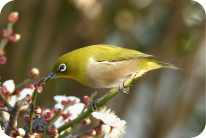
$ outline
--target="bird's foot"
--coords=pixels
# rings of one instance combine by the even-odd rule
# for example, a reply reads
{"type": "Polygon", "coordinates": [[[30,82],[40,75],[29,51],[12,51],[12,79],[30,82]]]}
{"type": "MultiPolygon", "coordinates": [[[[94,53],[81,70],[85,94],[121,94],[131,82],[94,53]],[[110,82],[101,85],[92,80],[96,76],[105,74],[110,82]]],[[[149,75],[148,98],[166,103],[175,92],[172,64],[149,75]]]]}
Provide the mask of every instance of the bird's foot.
{"type": "Polygon", "coordinates": [[[93,112],[96,112],[101,110],[102,109],[97,107],[97,103],[103,99],[101,98],[99,99],[98,99],[94,101],[93,101],[89,104],[88,108],[92,109],[93,112]]]}
{"type": "Polygon", "coordinates": [[[122,92],[126,94],[130,93],[129,92],[129,87],[125,88],[124,85],[124,84],[132,75],[133,74],[128,74],[130,75],[126,76],[126,78],[122,81],[118,87],[118,91],[119,93],[122,92]]]}
{"type": "Polygon", "coordinates": [[[88,108],[92,109],[93,112],[95,112],[97,108],[97,105],[98,101],[96,100],[94,101],[93,101],[89,104],[88,108]]]}
{"type": "Polygon", "coordinates": [[[99,111],[103,108],[100,107],[99,109],[97,106],[98,101],[99,102],[111,93],[111,91],[109,92],[100,98],[96,100],[91,102],[88,107],[88,108],[92,109],[93,112],[98,111],[99,111]]]}

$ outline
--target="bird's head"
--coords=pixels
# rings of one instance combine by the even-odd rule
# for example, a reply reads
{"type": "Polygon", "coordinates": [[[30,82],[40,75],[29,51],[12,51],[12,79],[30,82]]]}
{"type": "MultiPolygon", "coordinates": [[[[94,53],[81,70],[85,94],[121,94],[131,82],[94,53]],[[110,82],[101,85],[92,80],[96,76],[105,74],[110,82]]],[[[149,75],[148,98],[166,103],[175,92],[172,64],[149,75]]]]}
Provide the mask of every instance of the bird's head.
{"type": "Polygon", "coordinates": [[[63,56],[59,58],[56,62],[53,68],[53,72],[48,76],[46,81],[51,80],[49,79],[61,77],[69,78],[69,77],[68,62],[66,57],[64,56],[63,56]]]}

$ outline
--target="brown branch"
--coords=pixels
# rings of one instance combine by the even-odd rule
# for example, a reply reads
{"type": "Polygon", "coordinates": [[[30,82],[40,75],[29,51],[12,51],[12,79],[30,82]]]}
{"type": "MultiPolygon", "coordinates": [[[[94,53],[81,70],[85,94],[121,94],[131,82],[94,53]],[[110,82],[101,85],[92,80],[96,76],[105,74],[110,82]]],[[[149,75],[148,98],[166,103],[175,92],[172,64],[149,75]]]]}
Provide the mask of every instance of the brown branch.
{"type": "Polygon", "coordinates": [[[27,94],[26,97],[21,100],[19,100],[15,103],[14,107],[10,107],[9,111],[10,110],[11,110],[10,115],[9,124],[8,122],[8,127],[6,129],[5,133],[9,136],[11,136],[16,127],[16,123],[20,110],[30,98],[30,95],[27,94]]]}
{"type": "Polygon", "coordinates": [[[9,108],[4,108],[0,107],[0,111],[4,111],[9,113],[9,108]]]}

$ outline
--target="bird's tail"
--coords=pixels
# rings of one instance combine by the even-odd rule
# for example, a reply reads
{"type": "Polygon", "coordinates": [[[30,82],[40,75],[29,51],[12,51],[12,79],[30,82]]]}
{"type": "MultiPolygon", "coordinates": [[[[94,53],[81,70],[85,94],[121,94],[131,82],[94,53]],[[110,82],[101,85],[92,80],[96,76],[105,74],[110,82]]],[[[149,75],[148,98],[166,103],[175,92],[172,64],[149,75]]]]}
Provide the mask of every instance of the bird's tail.
{"type": "Polygon", "coordinates": [[[148,70],[152,70],[160,68],[164,67],[162,68],[169,68],[174,69],[178,70],[176,69],[181,69],[181,68],[169,63],[162,62],[154,60],[150,58],[140,58],[140,60],[142,64],[141,63],[139,67],[137,67],[141,70],[144,69],[148,70]]]}
{"type": "Polygon", "coordinates": [[[181,68],[172,64],[158,61],[153,60],[156,62],[156,63],[164,68],[169,68],[178,70],[183,68],[181,68]]]}

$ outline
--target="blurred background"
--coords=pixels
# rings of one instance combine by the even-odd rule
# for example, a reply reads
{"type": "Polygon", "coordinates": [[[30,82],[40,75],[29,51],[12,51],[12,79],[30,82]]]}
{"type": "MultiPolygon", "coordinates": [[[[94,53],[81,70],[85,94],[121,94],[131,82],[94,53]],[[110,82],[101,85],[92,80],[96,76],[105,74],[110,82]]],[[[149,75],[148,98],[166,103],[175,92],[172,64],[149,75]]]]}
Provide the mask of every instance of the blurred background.
{"type": "MultiPolygon", "coordinates": [[[[115,111],[120,118],[127,121],[127,133],[123,138],[186,138],[195,137],[203,131],[205,124],[205,12],[202,6],[194,1],[186,0],[100,0],[20,0],[7,3],[1,11],[0,22],[0,30],[6,28],[8,15],[14,11],[19,12],[19,20],[14,27],[14,32],[19,33],[21,37],[20,41],[14,44],[9,43],[6,48],[7,63],[0,66],[1,82],[12,78],[17,85],[25,79],[28,71],[34,67],[38,68],[40,72],[39,78],[48,76],[52,71],[53,66],[56,60],[62,55],[75,49],[95,44],[106,44],[138,50],[146,54],[154,55],[156,60],[172,63],[183,68],[183,70],[160,69],[152,71],[137,81],[128,94],[121,93],[108,102],[107,106],[115,111]]],[[[59,78],[50,81],[43,86],[44,91],[37,97],[36,105],[43,107],[52,107],[54,104],[53,96],[65,94],[69,96],[76,96],[81,98],[85,95],[90,95],[93,91],[98,91],[98,98],[106,93],[109,89],[94,89],[83,85],[73,80],[67,79],[59,78]]],[[[89,127],[79,127],[79,133],[89,127]]],[[[23,126],[24,122],[22,123],[19,119],[18,124],[23,126]]]]}

